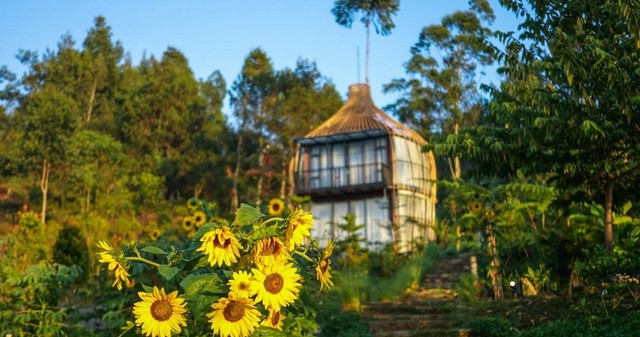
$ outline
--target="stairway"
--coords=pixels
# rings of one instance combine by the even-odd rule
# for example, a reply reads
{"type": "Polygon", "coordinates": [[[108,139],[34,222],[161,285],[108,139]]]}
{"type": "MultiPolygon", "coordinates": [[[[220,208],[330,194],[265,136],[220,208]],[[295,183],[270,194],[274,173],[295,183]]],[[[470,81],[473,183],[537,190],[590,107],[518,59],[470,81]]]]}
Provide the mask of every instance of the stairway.
{"type": "Polygon", "coordinates": [[[369,322],[370,331],[377,337],[455,337],[470,336],[470,331],[459,327],[470,318],[465,316],[465,309],[455,301],[456,295],[454,288],[462,274],[471,272],[471,253],[465,253],[459,255],[441,258],[426,274],[421,288],[401,301],[385,302],[369,302],[362,305],[362,314],[369,322]]]}

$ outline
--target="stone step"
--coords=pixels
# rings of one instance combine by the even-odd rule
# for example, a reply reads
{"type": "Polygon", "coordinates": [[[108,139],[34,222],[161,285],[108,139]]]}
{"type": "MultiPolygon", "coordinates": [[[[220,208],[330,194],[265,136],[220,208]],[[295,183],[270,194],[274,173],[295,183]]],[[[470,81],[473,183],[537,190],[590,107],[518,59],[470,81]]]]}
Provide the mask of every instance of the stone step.
{"type": "Polygon", "coordinates": [[[394,318],[390,314],[390,317],[382,320],[373,320],[369,322],[370,332],[387,331],[417,330],[436,329],[441,329],[454,327],[450,319],[444,315],[439,319],[434,319],[429,315],[415,315],[412,317],[394,318]]]}
{"type": "Polygon", "coordinates": [[[448,302],[448,303],[425,302],[427,301],[417,302],[408,302],[410,303],[400,302],[369,302],[361,305],[361,311],[363,316],[367,317],[368,315],[384,313],[403,314],[439,314],[450,313],[457,309],[457,304],[448,302]]]}
{"type": "Polygon", "coordinates": [[[374,333],[374,337],[470,337],[472,332],[468,329],[449,328],[447,329],[430,329],[408,330],[389,331],[385,331],[374,333]]]}

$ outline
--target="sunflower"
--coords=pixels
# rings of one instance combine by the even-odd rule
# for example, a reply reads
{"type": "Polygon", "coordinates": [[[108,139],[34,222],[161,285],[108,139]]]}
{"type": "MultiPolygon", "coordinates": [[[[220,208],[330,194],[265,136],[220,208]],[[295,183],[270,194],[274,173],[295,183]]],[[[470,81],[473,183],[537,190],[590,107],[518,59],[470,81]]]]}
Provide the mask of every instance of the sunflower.
{"type": "Polygon", "coordinates": [[[256,244],[253,251],[253,258],[255,266],[261,267],[287,261],[290,259],[290,255],[286,250],[282,242],[279,238],[275,236],[261,239],[256,244]]]}
{"type": "Polygon", "coordinates": [[[160,235],[160,231],[157,229],[153,229],[149,234],[150,239],[154,241],[158,239],[160,235]]]}
{"type": "Polygon", "coordinates": [[[275,199],[271,199],[268,205],[268,214],[271,216],[279,216],[283,213],[284,209],[284,203],[281,199],[277,198],[273,198],[275,199]]]}
{"type": "Polygon", "coordinates": [[[183,314],[186,312],[184,299],[177,296],[178,290],[166,295],[164,288],[159,290],[154,286],[152,293],[138,292],[141,301],[134,304],[133,313],[136,318],[135,324],[142,327],[142,333],[147,336],[158,337],[170,337],[173,332],[181,333],[181,326],[187,325],[183,314]]]}
{"type": "Polygon", "coordinates": [[[210,219],[209,222],[213,223],[217,223],[223,225],[223,226],[227,226],[229,225],[229,221],[223,218],[219,217],[214,217],[210,219]]]}
{"type": "Polygon", "coordinates": [[[213,311],[207,315],[211,324],[214,335],[218,334],[222,337],[245,337],[250,335],[259,324],[261,313],[256,309],[252,300],[247,298],[240,298],[234,299],[221,297],[217,302],[212,305],[213,311]]]}
{"type": "Polygon", "coordinates": [[[331,241],[327,246],[324,251],[323,255],[315,269],[317,278],[320,282],[320,290],[329,289],[329,287],[333,286],[332,275],[330,274],[331,268],[331,262],[330,257],[335,246],[335,242],[331,241]]]}
{"type": "Polygon", "coordinates": [[[300,209],[297,209],[290,218],[286,233],[286,244],[289,251],[292,251],[304,243],[305,237],[309,237],[311,235],[310,230],[313,224],[313,216],[310,212],[306,212],[300,209]]]}
{"type": "Polygon", "coordinates": [[[123,281],[126,284],[130,282],[128,277],[131,275],[127,272],[127,268],[126,261],[122,262],[124,258],[121,251],[115,249],[104,241],[99,241],[98,247],[104,250],[103,252],[99,252],[100,257],[99,262],[108,264],[108,270],[114,270],[115,275],[115,279],[111,287],[117,286],[118,290],[122,290],[122,285],[123,281]]]}
{"type": "Polygon", "coordinates": [[[192,218],[196,228],[199,228],[206,223],[207,218],[206,215],[203,211],[197,211],[193,214],[192,218]]]}
{"type": "Polygon", "coordinates": [[[183,230],[187,232],[191,232],[195,227],[195,222],[192,216],[187,216],[183,218],[181,226],[183,230]]]}
{"type": "Polygon", "coordinates": [[[248,298],[252,295],[251,286],[252,276],[247,272],[243,271],[233,272],[232,279],[228,283],[229,287],[230,285],[229,296],[231,298],[238,298],[242,297],[244,298],[248,298]]]}
{"type": "Polygon", "coordinates": [[[495,214],[495,212],[491,209],[489,209],[489,210],[485,212],[485,216],[489,219],[490,219],[490,220],[494,218],[495,214]]]}
{"type": "Polygon", "coordinates": [[[276,329],[280,331],[282,331],[283,321],[286,317],[278,311],[270,310],[269,309],[269,314],[267,318],[266,319],[262,321],[260,325],[265,326],[276,329]]]}
{"type": "Polygon", "coordinates": [[[202,202],[199,199],[195,198],[190,198],[187,203],[187,208],[192,211],[193,211],[201,207],[202,206],[202,202]]]}
{"type": "Polygon", "coordinates": [[[241,246],[235,236],[228,227],[224,226],[205,233],[200,240],[202,244],[196,251],[202,251],[208,255],[208,260],[212,268],[216,263],[219,267],[223,264],[230,266],[237,261],[237,259],[240,255],[239,250],[241,246]]]}
{"type": "Polygon", "coordinates": [[[252,269],[254,276],[254,280],[252,285],[253,290],[256,294],[255,302],[262,302],[265,307],[270,307],[277,312],[283,307],[287,306],[295,301],[298,297],[301,285],[301,279],[292,263],[288,264],[276,264],[268,266],[261,270],[256,269],[252,269]]]}
{"type": "Polygon", "coordinates": [[[470,207],[472,212],[474,213],[478,213],[482,209],[482,205],[481,203],[476,201],[477,202],[472,203],[470,207]]]}

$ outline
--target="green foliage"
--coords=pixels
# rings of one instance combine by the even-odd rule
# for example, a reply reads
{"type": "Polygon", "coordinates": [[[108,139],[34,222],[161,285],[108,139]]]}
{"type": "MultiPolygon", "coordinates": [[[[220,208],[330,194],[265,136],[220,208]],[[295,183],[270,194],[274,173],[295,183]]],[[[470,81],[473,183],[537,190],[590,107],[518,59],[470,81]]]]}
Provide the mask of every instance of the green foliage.
{"type": "Polygon", "coordinates": [[[84,274],[88,273],[90,264],[89,255],[86,239],[80,229],[76,226],[66,224],[60,231],[53,247],[53,261],[61,265],[70,266],[75,265],[81,269],[84,274]]]}
{"type": "Polygon", "coordinates": [[[420,34],[419,39],[411,49],[411,58],[405,65],[408,79],[395,79],[384,87],[385,92],[395,92],[400,94],[400,98],[393,104],[387,107],[397,115],[401,121],[413,127],[424,135],[430,135],[435,131],[443,135],[457,134],[459,127],[475,125],[480,117],[482,103],[478,94],[476,79],[477,67],[494,63],[494,56],[490,47],[486,44],[485,39],[491,34],[491,30],[485,26],[490,25],[495,18],[492,10],[487,1],[470,1],[472,8],[466,11],[458,11],[442,18],[441,23],[424,27],[420,34]]]}
{"type": "Polygon", "coordinates": [[[455,287],[455,291],[458,296],[457,299],[464,303],[471,304],[475,303],[479,301],[481,297],[483,289],[483,285],[477,276],[469,273],[464,273],[466,274],[461,275],[459,282],[455,287]]]}
{"type": "Polygon", "coordinates": [[[369,277],[370,286],[367,295],[367,300],[398,300],[414,291],[418,289],[422,283],[424,274],[432,267],[436,259],[440,256],[440,252],[435,245],[430,245],[425,249],[397,267],[397,271],[389,278],[383,278],[369,277]]]}
{"type": "Polygon", "coordinates": [[[475,319],[467,323],[464,327],[472,329],[471,336],[476,337],[507,337],[514,336],[514,332],[509,321],[503,319],[495,318],[481,318],[479,319],[475,319]]]}
{"type": "Polygon", "coordinates": [[[356,312],[346,312],[344,313],[339,311],[334,313],[329,319],[322,323],[319,337],[371,337],[373,336],[369,329],[368,322],[356,312]]]}
{"type": "Polygon", "coordinates": [[[337,261],[339,268],[347,270],[368,270],[367,252],[360,246],[365,242],[365,238],[361,234],[362,230],[365,226],[365,224],[356,224],[356,215],[349,213],[343,216],[344,223],[337,223],[337,227],[344,233],[344,239],[336,241],[335,255],[339,257],[337,261]]]}
{"type": "Polygon", "coordinates": [[[34,335],[39,336],[59,336],[73,328],[65,324],[68,310],[60,306],[60,302],[68,286],[78,280],[82,274],[82,270],[74,265],[70,267],[42,262],[28,268],[24,275],[9,277],[5,281],[12,289],[0,303],[0,334],[11,334],[18,336],[34,335]]]}
{"type": "Polygon", "coordinates": [[[620,336],[634,336],[640,328],[640,314],[636,312],[617,315],[611,318],[601,318],[591,322],[587,319],[583,318],[572,320],[564,320],[537,327],[532,328],[522,332],[519,336],[526,337],[565,336],[587,337],[620,336]]]}

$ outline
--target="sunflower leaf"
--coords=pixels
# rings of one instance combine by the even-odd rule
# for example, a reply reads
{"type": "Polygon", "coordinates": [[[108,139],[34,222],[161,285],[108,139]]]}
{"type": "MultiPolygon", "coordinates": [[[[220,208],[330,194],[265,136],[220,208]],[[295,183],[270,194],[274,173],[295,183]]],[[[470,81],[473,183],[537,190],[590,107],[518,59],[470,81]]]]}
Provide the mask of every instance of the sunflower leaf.
{"type": "Polygon", "coordinates": [[[148,293],[152,293],[153,291],[153,287],[146,285],[143,283],[141,283],[144,291],[148,293]]]}
{"type": "Polygon", "coordinates": [[[265,215],[261,213],[258,209],[252,206],[243,203],[236,212],[236,216],[233,224],[242,226],[246,225],[250,225],[256,222],[261,218],[265,216],[265,215]]]}
{"type": "Polygon", "coordinates": [[[258,240],[264,238],[270,237],[277,236],[278,232],[277,231],[278,227],[276,226],[269,226],[271,227],[257,229],[252,232],[250,236],[251,240],[258,240]]]}
{"type": "Polygon", "coordinates": [[[168,281],[172,279],[179,271],[179,268],[175,267],[176,266],[164,265],[159,265],[158,268],[159,273],[168,281]]]}
{"type": "Polygon", "coordinates": [[[163,250],[155,246],[150,245],[141,249],[141,251],[148,252],[146,253],[161,255],[166,254],[163,250]]]}
{"type": "MultiPolygon", "coordinates": [[[[196,241],[200,239],[204,234],[216,228],[217,226],[213,224],[206,224],[202,226],[201,226],[196,233],[193,238],[194,241],[196,241]]],[[[199,247],[200,243],[199,244],[198,242],[196,247],[199,247]]]]}
{"type": "Polygon", "coordinates": [[[265,327],[261,326],[256,329],[256,333],[258,333],[258,336],[263,337],[286,337],[287,335],[282,332],[275,329],[269,327],[265,327]]]}
{"type": "Polygon", "coordinates": [[[193,295],[202,294],[203,291],[214,292],[221,290],[220,285],[220,278],[215,274],[190,274],[186,277],[180,282],[180,286],[185,290],[185,295],[193,295]]]}
{"type": "Polygon", "coordinates": [[[134,337],[139,335],[136,332],[136,328],[138,328],[134,325],[129,329],[125,331],[121,334],[120,333],[119,337],[134,337]]]}

